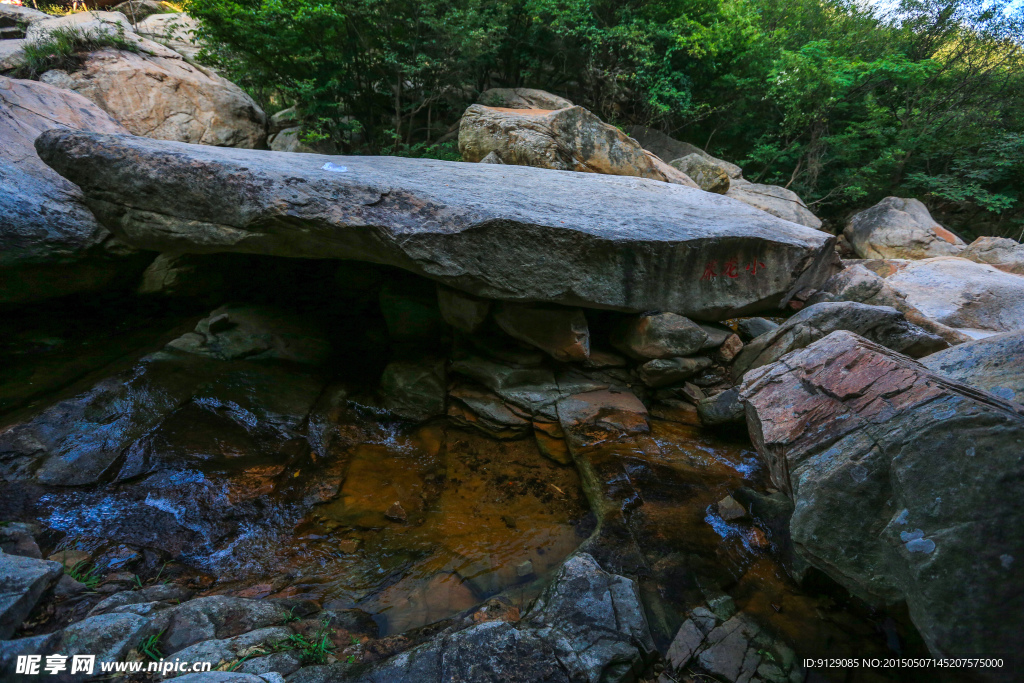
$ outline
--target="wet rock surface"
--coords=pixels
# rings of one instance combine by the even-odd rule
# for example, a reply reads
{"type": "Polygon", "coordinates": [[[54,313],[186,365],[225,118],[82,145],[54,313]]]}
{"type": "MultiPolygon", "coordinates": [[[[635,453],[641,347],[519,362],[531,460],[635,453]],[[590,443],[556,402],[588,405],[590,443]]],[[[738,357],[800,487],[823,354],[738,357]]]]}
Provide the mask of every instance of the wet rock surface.
{"type": "Polygon", "coordinates": [[[143,139],[65,132],[49,135],[38,144],[44,158],[82,187],[104,224],[133,245],[163,251],[207,252],[240,251],[298,257],[363,259],[391,263],[478,296],[508,300],[527,300],[637,311],[663,309],[704,319],[767,310],[782,304],[796,290],[821,284],[834,270],[833,237],[782,222],[726,198],[649,181],[591,174],[561,174],[539,169],[388,158],[290,157],[264,152],[214,148],[143,139]],[[557,205],[536,198],[557,196],[557,205]],[[300,224],[303,240],[293,239],[300,224]]]}
{"type": "MultiPolygon", "coordinates": [[[[773,364],[747,374],[742,390],[752,440],[770,466],[773,480],[797,505],[789,527],[797,553],[860,596],[876,601],[906,600],[911,616],[934,655],[1002,653],[1009,657],[1019,644],[1018,627],[993,632],[987,624],[1015,624],[1023,613],[1012,565],[1024,550],[1018,537],[1007,532],[1020,513],[1011,507],[993,516],[991,506],[1017,499],[1021,472],[1019,443],[1024,433],[1024,410],[1021,406],[931,372],[918,363],[848,332],[836,332],[773,364]]],[[[1005,671],[987,672],[992,679],[1009,680],[1005,671]]]]}

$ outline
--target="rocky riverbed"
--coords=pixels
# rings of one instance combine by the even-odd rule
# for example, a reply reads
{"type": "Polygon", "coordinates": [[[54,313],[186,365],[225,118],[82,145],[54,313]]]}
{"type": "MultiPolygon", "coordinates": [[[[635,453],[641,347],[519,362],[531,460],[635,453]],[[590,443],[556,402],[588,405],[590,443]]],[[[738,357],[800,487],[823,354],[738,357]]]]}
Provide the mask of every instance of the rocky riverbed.
{"type": "MultiPolygon", "coordinates": [[[[983,238],[970,245],[933,221],[922,203],[893,197],[852,218],[842,236],[828,233],[795,193],[743,180],[741,168],[653,130],[620,131],[562,98],[526,89],[491,91],[468,111],[458,134],[467,163],[385,157],[332,156],[263,149],[265,115],[251,111],[235,149],[197,144],[191,128],[131,136],[141,112],[99,107],[78,72],[34,81],[0,77],[1,196],[0,306],[9,331],[0,344],[0,675],[5,680],[95,680],[102,671],[44,670],[45,655],[92,655],[101,663],[199,662],[211,671],[170,671],[184,682],[559,681],[602,683],[1014,680],[1024,623],[1019,563],[1024,428],[1020,244],[983,238]],[[1002,667],[954,670],[807,666],[809,661],[963,656],[1000,660],[1002,667]]],[[[139,669],[127,681],[162,680],[162,675],[139,669]]],[[[128,58],[109,50],[89,68],[128,58]]]]}

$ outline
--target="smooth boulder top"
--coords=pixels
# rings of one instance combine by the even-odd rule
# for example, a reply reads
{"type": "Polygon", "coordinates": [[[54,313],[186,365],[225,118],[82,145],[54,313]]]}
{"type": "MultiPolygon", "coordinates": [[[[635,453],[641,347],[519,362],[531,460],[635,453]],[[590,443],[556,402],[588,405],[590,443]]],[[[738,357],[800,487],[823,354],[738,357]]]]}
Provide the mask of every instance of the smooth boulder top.
{"type": "Polygon", "coordinates": [[[925,357],[920,362],[934,372],[961,382],[980,388],[1004,399],[1024,403],[1024,330],[990,336],[983,339],[961,344],[925,357]]]}
{"type": "Polygon", "coordinates": [[[960,330],[975,339],[998,333],[1024,329],[1024,277],[1004,272],[992,266],[956,257],[937,257],[914,261],[887,278],[886,282],[906,298],[907,302],[935,321],[960,330]]]}
{"type": "Polygon", "coordinates": [[[764,311],[784,304],[796,290],[821,285],[838,267],[832,236],[778,219],[731,199],[685,187],[643,179],[510,166],[385,157],[338,157],[210,147],[124,136],[53,130],[36,141],[40,156],[57,171],[83,188],[90,207],[112,231],[136,247],[169,252],[206,253],[231,251],[293,257],[353,259],[395,265],[483,298],[545,302],[629,311],[665,310],[707,320],[764,311]]]}

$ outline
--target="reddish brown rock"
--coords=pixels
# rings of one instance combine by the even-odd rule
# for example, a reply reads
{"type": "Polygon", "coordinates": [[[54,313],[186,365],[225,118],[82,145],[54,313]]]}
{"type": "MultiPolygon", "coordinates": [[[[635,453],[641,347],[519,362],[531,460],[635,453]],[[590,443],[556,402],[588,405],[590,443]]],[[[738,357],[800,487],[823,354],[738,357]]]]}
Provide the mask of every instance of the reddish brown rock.
{"type": "Polygon", "coordinates": [[[1024,461],[1020,458],[1024,436],[1024,407],[933,373],[915,361],[849,332],[838,331],[765,367],[749,371],[740,392],[746,404],[747,424],[756,448],[769,465],[774,483],[794,499],[796,509],[789,523],[796,552],[861,597],[878,602],[906,601],[913,621],[935,656],[1014,652],[1024,625],[1024,600],[1015,566],[1024,556],[1024,537],[1014,531],[1024,522],[1024,461]]]}

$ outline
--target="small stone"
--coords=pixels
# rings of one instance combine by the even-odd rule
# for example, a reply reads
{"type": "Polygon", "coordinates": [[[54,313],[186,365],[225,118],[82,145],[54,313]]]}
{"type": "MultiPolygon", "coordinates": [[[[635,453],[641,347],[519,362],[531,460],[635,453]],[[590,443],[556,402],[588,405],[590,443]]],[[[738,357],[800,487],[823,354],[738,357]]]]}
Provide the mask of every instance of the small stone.
{"type": "Polygon", "coordinates": [[[654,388],[673,385],[711,366],[712,362],[709,358],[702,356],[687,357],[660,359],[653,359],[640,366],[638,373],[641,380],[645,385],[654,388]]]}
{"type": "Polygon", "coordinates": [[[712,613],[720,619],[726,621],[736,614],[736,606],[732,597],[726,594],[722,594],[708,601],[708,605],[712,613]]]}
{"type": "Polygon", "coordinates": [[[393,521],[405,523],[407,520],[407,514],[403,507],[399,501],[395,501],[388,509],[385,513],[385,517],[393,521]]]}
{"type": "Polygon", "coordinates": [[[234,325],[227,314],[221,314],[209,319],[208,328],[211,334],[217,334],[231,329],[234,325]]]}
{"type": "Polygon", "coordinates": [[[737,331],[743,341],[749,341],[761,335],[776,329],[779,324],[760,317],[739,319],[736,325],[737,331]]]}
{"type": "Polygon", "coordinates": [[[472,296],[460,291],[439,285],[437,286],[438,306],[442,317],[445,322],[459,330],[468,333],[475,333],[487,319],[491,306],[490,301],[472,296]]]}
{"type": "Polygon", "coordinates": [[[728,495],[718,502],[718,511],[723,520],[728,521],[733,521],[744,517],[748,514],[743,506],[730,495],[728,495]]]}
{"type": "Polygon", "coordinates": [[[79,550],[65,550],[53,554],[47,558],[50,561],[61,563],[66,570],[70,569],[80,564],[91,561],[91,554],[85,551],[79,550]]]}
{"type": "Polygon", "coordinates": [[[359,539],[343,539],[338,542],[337,547],[340,552],[347,554],[353,554],[357,552],[360,544],[359,539]]]}
{"type": "Polygon", "coordinates": [[[532,575],[534,572],[532,561],[528,560],[516,565],[516,573],[518,577],[523,578],[532,575]]]}
{"type": "Polygon", "coordinates": [[[66,599],[79,594],[87,590],[85,585],[64,573],[58,581],[54,588],[54,596],[59,599],[66,599]]]}
{"type": "Polygon", "coordinates": [[[743,343],[738,335],[732,334],[727,337],[724,342],[714,354],[715,359],[725,363],[731,362],[740,352],[743,348],[743,343]]]}
{"type": "Polygon", "coordinates": [[[691,383],[685,382],[679,392],[684,398],[695,404],[697,404],[706,397],[702,389],[691,383]]]}

